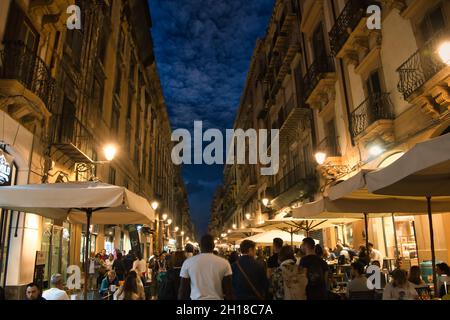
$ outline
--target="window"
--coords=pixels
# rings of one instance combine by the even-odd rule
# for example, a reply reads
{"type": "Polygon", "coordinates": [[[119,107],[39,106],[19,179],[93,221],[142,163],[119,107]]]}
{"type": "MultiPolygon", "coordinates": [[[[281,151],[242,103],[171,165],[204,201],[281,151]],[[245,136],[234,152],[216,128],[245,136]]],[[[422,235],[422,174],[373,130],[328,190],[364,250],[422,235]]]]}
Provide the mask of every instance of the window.
{"type": "Polygon", "coordinates": [[[103,98],[104,92],[103,83],[96,77],[94,77],[94,83],[92,87],[92,94],[93,100],[92,98],[93,107],[94,109],[99,111],[100,115],[102,113],[103,109],[103,98]]]}
{"type": "Polygon", "coordinates": [[[326,50],[324,34],[323,25],[321,22],[316,29],[313,34],[312,41],[312,43],[315,61],[316,60],[322,59],[326,57],[326,50]]]}
{"type": "Polygon", "coordinates": [[[116,70],[116,75],[114,89],[115,95],[116,93],[119,97],[120,95],[121,86],[122,76],[122,72],[121,67],[119,62],[118,62],[116,70]]]}
{"type": "Polygon", "coordinates": [[[374,72],[367,78],[366,85],[367,92],[369,97],[372,96],[376,96],[383,92],[382,91],[381,83],[378,70],[374,72]]]}
{"type": "Polygon", "coordinates": [[[111,118],[111,133],[115,135],[116,139],[118,137],[119,131],[119,127],[120,111],[119,106],[114,102],[111,118]]]}
{"type": "Polygon", "coordinates": [[[131,153],[131,121],[128,119],[126,123],[125,141],[126,151],[129,153],[131,153]]]}
{"type": "Polygon", "coordinates": [[[426,14],[422,21],[419,25],[419,29],[423,40],[425,42],[429,39],[433,38],[437,34],[445,29],[446,25],[445,24],[445,20],[443,11],[441,5],[426,14]]]}
{"type": "Polygon", "coordinates": [[[336,131],[334,118],[326,122],[325,126],[326,136],[327,134],[328,145],[326,146],[328,150],[329,156],[337,156],[338,154],[337,146],[336,141],[337,143],[336,131]]]}
{"type": "Polygon", "coordinates": [[[109,184],[114,185],[115,185],[116,181],[116,169],[112,167],[110,167],[109,170],[109,176],[108,178],[109,184]]]}
{"type": "Polygon", "coordinates": [[[127,119],[131,119],[132,114],[132,110],[133,98],[134,92],[131,86],[130,85],[128,92],[127,110],[127,119]]]}

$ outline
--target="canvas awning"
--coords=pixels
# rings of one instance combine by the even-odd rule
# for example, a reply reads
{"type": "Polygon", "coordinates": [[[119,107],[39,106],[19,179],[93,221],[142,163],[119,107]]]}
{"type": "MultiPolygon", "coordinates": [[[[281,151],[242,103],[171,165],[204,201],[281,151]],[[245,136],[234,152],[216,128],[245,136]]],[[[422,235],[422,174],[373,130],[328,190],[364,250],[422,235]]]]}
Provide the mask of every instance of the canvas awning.
{"type": "MultiPolygon", "coordinates": [[[[435,259],[434,236],[432,218],[432,213],[440,212],[439,210],[442,203],[448,202],[450,198],[450,133],[442,136],[419,143],[390,165],[384,168],[366,175],[367,186],[369,191],[379,195],[397,196],[408,197],[414,196],[420,199],[426,199],[429,224],[432,261],[433,275],[433,281],[436,286],[437,280],[435,270],[435,259]]],[[[450,212],[450,206],[446,205],[446,212],[450,212]]]]}
{"type": "Polygon", "coordinates": [[[126,224],[151,223],[155,218],[154,211],[147,200],[122,187],[96,182],[76,182],[72,183],[39,184],[21,185],[0,188],[0,208],[37,214],[54,219],[64,219],[68,218],[73,222],[77,222],[86,224],[85,237],[85,274],[84,299],[87,299],[88,267],[87,260],[89,255],[90,229],[90,224],[126,224]]]}
{"type": "Polygon", "coordinates": [[[80,223],[86,223],[86,208],[94,209],[91,220],[91,224],[143,224],[152,222],[155,218],[154,211],[146,199],[122,187],[96,182],[78,182],[74,183],[39,184],[21,185],[0,188],[0,208],[32,213],[53,219],[68,219],[73,222],[80,223]]]}

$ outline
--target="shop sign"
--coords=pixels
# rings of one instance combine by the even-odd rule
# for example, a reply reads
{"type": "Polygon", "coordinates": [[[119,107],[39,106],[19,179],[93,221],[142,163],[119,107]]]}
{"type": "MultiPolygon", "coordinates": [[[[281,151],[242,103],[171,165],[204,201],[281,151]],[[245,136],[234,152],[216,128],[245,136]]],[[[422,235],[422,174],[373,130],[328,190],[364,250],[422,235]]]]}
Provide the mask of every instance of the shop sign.
{"type": "Polygon", "coordinates": [[[11,174],[12,170],[11,165],[7,160],[5,156],[1,151],[0,153],[0,185],[10,185],[11,181],[11,174]]]}

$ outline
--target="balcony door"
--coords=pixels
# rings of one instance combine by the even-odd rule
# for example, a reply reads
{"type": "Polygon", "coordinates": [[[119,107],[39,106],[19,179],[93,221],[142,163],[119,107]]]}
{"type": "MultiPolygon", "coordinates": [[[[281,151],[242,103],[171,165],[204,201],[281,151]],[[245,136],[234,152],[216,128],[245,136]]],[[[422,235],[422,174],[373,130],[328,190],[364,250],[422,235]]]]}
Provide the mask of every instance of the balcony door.
{"type": "Polygon", "coordinates": [[[60,127],[59,134],[60,142],[69,143],[75,143],[74,138],[76,113],[76,109],[74,104],[71,100],[64,96],[64,102],[61,117],[60,127]]]}
{"type": "Polygon", "coordinates": [[[369,124],[376,120],[374,118],[382,112],[382,101],[381,97],[382,93],[382,87],[380,78],[378,70],[371,74],[368,78],[366,82],[367,94],[369,105],[369,109],[367,113],[369,124]]]}
{"type": "Polygon", "coordinates": [[[13,1],[11,5],[8,21],[5,33],[5,41],[6,53],[4,65],[8,67],[7,77],[19,80],[29,88],[32,83],[36,56],[39,40],[39,34],[33,27],[17,4],[13,1]]]}
{"type": "Polygon", "coordinates": [[[319,61],[325,58],[327,54],[325,41],[323,25],[321,22],[315,30],[312,37],[312,44],[314,56],[315,61],[319,61]]]}

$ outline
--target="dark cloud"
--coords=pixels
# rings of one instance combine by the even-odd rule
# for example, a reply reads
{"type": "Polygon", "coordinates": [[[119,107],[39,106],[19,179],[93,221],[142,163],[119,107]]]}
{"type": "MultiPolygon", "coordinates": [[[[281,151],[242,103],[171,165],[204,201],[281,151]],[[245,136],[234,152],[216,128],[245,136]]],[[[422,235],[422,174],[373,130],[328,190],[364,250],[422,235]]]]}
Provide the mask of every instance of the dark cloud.
{"type": "MultiPolygon", "coordinates": [[[[242,91],[252,53],[257,37],[263,36],[271,13],[274,0],[228,0],[224,1],[212,0],[151,0],[150,7],[152,12],[154,48],[162,85],[173,128],[184,128],[192,130],[194,120],[202,120],[205,128],[216,128],[220,129],[231,128],[242,91]]],[[[198,224],[199,232],[204,231],[207,225],[209,212],[205,212],[205,203],[209,204],[215,188],[211,185],[205,185],[202,190],[193,187],[201,184],[198,180],[220,182],[222,167],[192,166],[184,167],[184,177],[188,179],[197,197],[205,196],[202,200],[202,210],[198,209],[197,201],[190,197],[192,214],[198,224]],[[203,174],[208,172],[214,174],[220,171],[220,176],[210,180],[200,178],[203,174]]]]}

